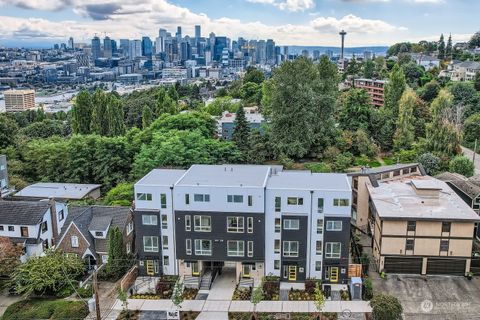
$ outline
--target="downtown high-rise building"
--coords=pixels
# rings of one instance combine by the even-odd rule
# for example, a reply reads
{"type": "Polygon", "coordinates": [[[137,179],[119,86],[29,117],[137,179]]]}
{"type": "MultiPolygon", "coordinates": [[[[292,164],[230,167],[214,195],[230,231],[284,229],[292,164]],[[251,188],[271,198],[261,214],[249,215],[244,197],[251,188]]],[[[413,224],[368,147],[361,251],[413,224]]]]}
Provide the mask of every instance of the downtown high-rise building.
{"type": "Polygon", "coordinates": [[[196,25],[195,28],[195,41],[198,42],[201,37],[201,27],[200,25],[196,25]]]}
{"type": "Polygon", "coordinates": [[[153,53],[153,44],[151,40],[148,36],[144,36],[143,38],[142,36],[142,56],[151,57],[153,53]]]}
{"type": "Polygon", "coordinates": [[[100,38],[96,36],[92,39],[91,44],[91,49],[92,59],[95,60],[101,57],[102,56],[101,51],[101,45],[100,38]]]}
{"type": "Polygon", "coordinates": [[[182,30],[181,26],[179,26],[177,27],[176,38],[178,43],[180,43],[182,39],[182,30]]]}
{"type": "Polygon", "coordinates": [[[265,52],[266,62],[269,64],[274,64],[276,59],[275,56],[275,43],[272,39],[268,39],[266,43],[265,52]]]}
{"type": "Polygon", "coordinates": [[[103,57],[106,58],[111,58],[113,53],[112,46],[112,40],[107,36],[106,36],[103,41],[104,46],[103,53],[103,57]]]}
{"type": "Polygon", "coordinates": [[[68,41],[68,49],[73,50],[74,50],[74,41],[73,37],[70,37],[68,41]]]}
{"type": "Polygon", "coordinates": [[[142,55],[142,41],[140,40],[131,40],[129,43],[130,47],[129,48],[129,57],[132,61],[133,60],[137,57],[143,56],[142,55]]]}

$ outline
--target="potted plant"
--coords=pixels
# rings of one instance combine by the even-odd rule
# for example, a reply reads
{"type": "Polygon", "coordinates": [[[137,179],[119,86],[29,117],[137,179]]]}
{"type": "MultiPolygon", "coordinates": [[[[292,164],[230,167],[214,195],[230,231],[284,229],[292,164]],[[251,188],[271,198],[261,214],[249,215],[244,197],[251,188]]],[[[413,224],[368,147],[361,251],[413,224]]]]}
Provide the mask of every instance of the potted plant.
{"type": "Polygon", "coordinates": [[[467,274],[467,278],[468,280],[472,280],[473,279],[473,275],[475,275],[471,272],[468,272],[467,274]]]}

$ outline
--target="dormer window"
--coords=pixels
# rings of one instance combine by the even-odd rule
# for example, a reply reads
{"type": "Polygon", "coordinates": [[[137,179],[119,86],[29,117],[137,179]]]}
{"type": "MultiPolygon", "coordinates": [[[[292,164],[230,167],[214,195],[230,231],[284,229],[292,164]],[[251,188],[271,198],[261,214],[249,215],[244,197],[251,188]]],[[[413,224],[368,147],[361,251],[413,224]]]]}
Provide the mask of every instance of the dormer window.
{"type": "Polygon", "coordinates": [[[95,234],[96,237],[103,237],[103,232],[101,231],[96,231],[95,234]]]}

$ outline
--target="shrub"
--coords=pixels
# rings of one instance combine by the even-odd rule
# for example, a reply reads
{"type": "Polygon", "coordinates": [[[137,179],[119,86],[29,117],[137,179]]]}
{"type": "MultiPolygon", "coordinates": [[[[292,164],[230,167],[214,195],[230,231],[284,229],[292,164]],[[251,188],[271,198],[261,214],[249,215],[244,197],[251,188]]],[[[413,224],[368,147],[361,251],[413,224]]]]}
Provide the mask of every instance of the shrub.
{"type": "Polygon", "coordinates": [[[305,280],[305,291],[308,293],[313,295],[315,291],[315,289],[317,282],[320,283],[321,283],[321,280],[315,279],[309,279],[305,280]]]}
{"type": "Polygon", "coordinates": [[[326,163],[322,162],[311,162],[313,163],[309,163],[305,164],[305,167],[310,170],[314,173],[328,173],[332,172],[332,169],[330,165],[326,163]]]}
{"type": "Polygon", "coordinates": [[[372,315],[374,319],[385,320],[398,320],[402,319],[403,308],[401,304],[397,298],[389,295],[380,294],[376,295],[371,299],[370,304],[372,308],[372,315]]]}
{"type": "Polygon", "coordinates": [[[368,278],[364,280],[363,287],[363,299],[366,300],[371,300],[373,297],[373,285],[371,279],[368,278]]]}
{"type": "Polygon", "coordinates": [[[8,307],[3,316],[2,320],[12,320],[35,319],[58,319],[56,320],[65,319],[84,319],[88,314],[88,309],[85,303],[81,301],[51,300],[36,299],[34,300],[23,300],[13,304],[8,307]]]}
{"type": "Polygon", "coordinates": [[[441,165],[441,159],[433,154],[431,153],[424,153],[417,158],[417,160],[424,168],[427,174],[432,176],[437,174],[440,169],[441,165]]]}
{"type": "Polygon", "coordinates": [[[467,177],[470,177],[474,175],[475,169],[474,163],[471,160],[464,156],[456,156],[450,161],[449,166],[449,171],[463,175],[467,177]]]}
{"type": "Polygon", "coordinates": [[[93,289],[91,285],[87,285],[86,287],[81,287],[77,289],[77,293],[81,296],[80,297],[85,299],[90,298],[93,296],[93,289]]]}

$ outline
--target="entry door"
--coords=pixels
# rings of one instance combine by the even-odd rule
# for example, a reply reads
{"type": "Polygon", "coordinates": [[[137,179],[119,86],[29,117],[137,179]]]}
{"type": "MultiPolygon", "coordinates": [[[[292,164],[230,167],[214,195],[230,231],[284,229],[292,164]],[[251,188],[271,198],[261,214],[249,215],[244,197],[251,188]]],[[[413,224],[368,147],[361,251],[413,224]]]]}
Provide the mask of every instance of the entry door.
{"type": "Polygon", "coordinates": [[[297,266],[288,266],[288,280],[291,281],[296,281],[297,279],[297,266]]]}
{"type": "Polygon", "coordinates": [[[146,260],[146,271],[147,275],[152,276],[155,274],[154,269],[154,261],[152,260],[146,260]]]}
{"type": "Polygon", "coordinates": [[[198,262],[192,262],[191,265],[192,272],[192,276],[198,276],[199,274],[199,267],[198,262]]]}
{"type": "Polygon", "coordinates": [[[338,282],[338,278],[339,268],[337,267],[330,267],[330,282],[338,282]]]}
{"type": "Polygon", "coordinates": [[[242,277],[246,278],[250,278],[251,276],[251,265],[247,264],[243,264],[242,267],[242,277]]]}

